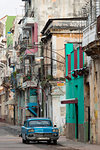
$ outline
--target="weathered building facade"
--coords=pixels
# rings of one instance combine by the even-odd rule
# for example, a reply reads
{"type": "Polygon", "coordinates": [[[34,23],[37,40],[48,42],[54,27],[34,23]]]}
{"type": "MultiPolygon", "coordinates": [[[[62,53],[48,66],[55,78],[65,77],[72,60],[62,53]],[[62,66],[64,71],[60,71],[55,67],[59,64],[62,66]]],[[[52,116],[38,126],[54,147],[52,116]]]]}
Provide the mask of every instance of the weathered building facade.
{"type": "Polygon", "coordinates": [[[89,88],[90,98],[90,130],[91,134],[90,135],[90,139],[91,143],[100,143],[100,103],[99,99],[100,91],[99,93],[100,79],[100,71],[99,67],[100,63],[99,59],[100,57],[100,41],[99,43],[100,27],[99,29],[100,25],[100,1],[96,0],[97,1],[92,0],[91,2],[90,13],[87,27],[84,29],[83,34],[83,48],[86,53],[88,57],[90,57],[89,75],[90,75],[89,79],[89,83],[90,89],[89,88]],[[92,7],[93,6],[95,7],[92,7]]]}
{"type": "Polygon", "coordinates": [[[48,0],[50,1],[42,0],[23,0],[21,1],[25,1],[25,14],[28,20],[28,17],[31,18],[33,17],[36,23],[37,21],[38,25],[38,38],[41,39],[41,32],[46,23],[48,19],[58,18],[75,17],[77,16],[80,17],[84,15],[85,15],[83,11],[82,12],[82,7],[86,4],[86,0],[58,0],[60,1],[56,0],[48,0]]]}
{"type": "MultiPolygon", "coordinates": [[[[42,71],[41,72],[42,79],[41,79],[43,83],[43,88],[45,89],[47,97],[47,101],[44,104],[44,108],[46,108],[45,105],[47,105],[47,109],[53,110],[49,112],[46,117],[48,117],[52,118],[54,123],[60,128],[61,134],[65,134],[66,115],[66,111],[70,111],[66,108],[66,104],[61,104],[61,101],[65,99],[66,95],[66,93],[68,90],[66,87],[65,78],[65,66],[68,67],[66,63],[65,50],[65,46],[63,46],[67,43],[71,43],[73,42],[77,44],[75,45],[80,45],[82,41],[82,33],[80,32],[85,26],[85,19],[87,18],[79,18],[75,17],[77,18],[61,18],[49,19],[42,31],[42,36],[44,37],[40,40],[42,40],[43,47],[43,51],[42,55],[44,58],[43,63],[42,61],[43,69],[41,66],[42,71]],[[82,22],[82,23],[79,29],[80,19],[82,22]],[[65,93],[65,88],[66,88],[66,92],[65,93]],[[71,33],[70,31],[71,28],[71,33]],[[58,119],[61,118],[60,120],[58,119]],[[45,83],[44,81],[45,79],[45,83]],[[53,115],[53,119],[52,117],[53,115]]],[[[44,115],[46,114],[45,111],[47,111],[48,110],[44,109],[44,115]]],[[[68,128],[69,132],[71,131],[68,128]]],[[[66,135],[68,136],[68,132],[66,135]]]]}
{"type": "Polygon", "coordinates": [[[66,134],[67,138],[74,139],[76,139],[80,141],[89,141],[90,139],[90,111],[88,91],[86,88],[87,85],[88,87],[87,76],[87,69],[84,64],[84,53],[81,46],[77,45],[74,44],[76,43],[70,43],[65,45],[66,67],[66,100],[62,101],[62,104],[66,104],[66,134]]]}
{"type": "MultiPolygon", "coordinates": [[[[13,55],[14,53],[12,33],[11,34],[10,29],[13,25],[13,21],[14,23],[15,16],[6,16],[0,19],[3,25],[2,33],[3,33],[0,39],[0,43],[2,44],[2,47],[0,47],[0,56],[1,54],[0,63],[1,64],[0,71],[0,80],[1,84],[0,82],[1,88],[0,94],[1,104],[1,113],[0,118],[10,123],[14,123],[14,113],[13,109],[12,100],[14,100],[14,93],[12,91],[11,82],[10,78],[11,80],[11,74],[13,70],[10,66],[10,62],[13,62],[8,60],[12,57],[16,58],[13,55]]],[[[13,103],[14,105],[14,102],[13,103]]]]}
{"type": "MultiPolygon", "coordinates": [[[[19,65],[20,67],[18,75],[19,82],[21,77],[22,81],[21,79],[21,84],[18,88],[17,86],[17,90],[19,97],[18,112],[19,124],[22,124],[25,118],[32,115],[32,116],[43,115],[43,110],[41,105],[42,97],[41,99],[42,94],[37,94],[38,96],[34,98],[34,91],[33,94],[33,98],[29,94],[32,89],[36,90],[37,88],[37,93],[41,93],[42,90],[42,92],[45,100],[48,95],[41,86],[41,82],[39,77],[40,73],[40,68],[41,68],[40,64],[37,64],[36,60],[36,56],[40,56],[42,51],[42,46],[40,42],[41,38],[41,32],[46,22],[49,18],[57,18],[66,17],[66,15],[69,17],[80,15],[80,9],[77,5],[77,1],[68,1],[66,2],[65,0],[61,1],[52,0],[48,2],[49,1],[33,0],[23,0],[25,3],[25,15],[19,22],[19,23],[21,27],[21,32],[18,39],[19,39],[16,44],[17,46],[17,50],[19,50],[19,57],[21,61],[19,65]],[[29,107],[33,107],[34,105],[35,111],[36,112],[28,110],[32,108],[29,107]],[[69,9],[69,4],[72,8],[73,9],[69,9]],[[24,118],[21,120],[22,116],[24,118]],[[28,111],[27,112],[27,113],[24,112],[28,111]]],[[[61,57],[62,65],[58,64],[57,65],[59,69],[60,67],[59,72],[57,69],[57,75],[59,78],[64,76],[64,71],[61,71],[64,65],[64,58],[62,61],[61,57]]],[[[62,47],[62,41],[61,43],[57,42],[59,48],[62,47]]],[[[56,37],[52,37],[54,38],[54,42],[53,47],[55,50],[55,43],[56,37]]],[[[82,6],[84,2],[80,1],[78,6],[82,6]]],[[[56,74],[56,68],[53,68],[53,74],[56,74]]],[[[63,44],[65,39],[65,38],[66,37],[62,38],[63,44]]],[[[59,54],[60,57],[60,53],[63,53],[61,51],[59,54]]],[[[55,54],[52,56],[55,57],[55,54]]],[[[55,63],[55,61],[52,62],[55,63]]],[[[64,54],[64,49],[63,52],[64,54]]]]}

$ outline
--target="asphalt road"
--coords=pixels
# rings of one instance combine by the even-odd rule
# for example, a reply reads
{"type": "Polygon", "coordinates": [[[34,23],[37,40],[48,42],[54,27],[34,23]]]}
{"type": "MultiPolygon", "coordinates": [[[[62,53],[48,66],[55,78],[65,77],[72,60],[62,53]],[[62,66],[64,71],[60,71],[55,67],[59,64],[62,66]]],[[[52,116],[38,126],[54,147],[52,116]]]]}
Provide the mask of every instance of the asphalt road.
{"type": "Polygon", "coordinates": [[[60,144],[54,145],[53,143],[49,145],[45,142],[35,143],[23,144],[20,137],[16,136],[15,135],[10,133],[9,129],[7,129],[7,126],[3,125],[5,124],[0,123],[0,150],[73,150],[71,149],[62,147],[60,144]]]}

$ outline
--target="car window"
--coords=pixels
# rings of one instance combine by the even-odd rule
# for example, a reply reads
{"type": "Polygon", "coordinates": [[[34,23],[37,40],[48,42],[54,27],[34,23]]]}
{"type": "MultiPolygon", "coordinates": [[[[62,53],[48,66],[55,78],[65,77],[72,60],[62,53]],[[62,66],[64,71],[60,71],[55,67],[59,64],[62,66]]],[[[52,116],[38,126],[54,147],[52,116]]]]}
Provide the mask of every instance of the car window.
{"type": "Polygon", "coordinates": [[[52,126],[52,124],[50,120],[32,120],[30,121],[29,122],[29,126],[32,127],[41,127],[48,126],[52,126]]]}

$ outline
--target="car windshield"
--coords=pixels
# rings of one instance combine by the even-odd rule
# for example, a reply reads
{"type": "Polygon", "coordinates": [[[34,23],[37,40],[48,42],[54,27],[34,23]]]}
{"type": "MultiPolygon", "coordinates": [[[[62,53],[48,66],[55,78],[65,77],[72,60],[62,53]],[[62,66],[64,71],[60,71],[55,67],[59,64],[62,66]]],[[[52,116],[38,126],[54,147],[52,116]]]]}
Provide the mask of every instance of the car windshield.
{"type": "Polygon", "coordinates": [[[32,127],[41,127],[48,126],[52,126],[52,124],[50,120],[32,120],[30,121],[29,122],[29,126],[32,127]]]}

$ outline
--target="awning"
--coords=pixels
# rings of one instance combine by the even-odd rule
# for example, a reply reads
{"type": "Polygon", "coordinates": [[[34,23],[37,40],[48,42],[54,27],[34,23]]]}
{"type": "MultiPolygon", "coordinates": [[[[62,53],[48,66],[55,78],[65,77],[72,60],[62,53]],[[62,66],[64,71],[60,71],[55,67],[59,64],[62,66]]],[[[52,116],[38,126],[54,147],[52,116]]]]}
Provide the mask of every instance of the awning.
{"type": "Polygon", "coordinates": [[[61,101],[61,104],[77,104],[78,103],[78,99],[77,98],[74,98],[70,99],[66,99],[61,101]]]}

